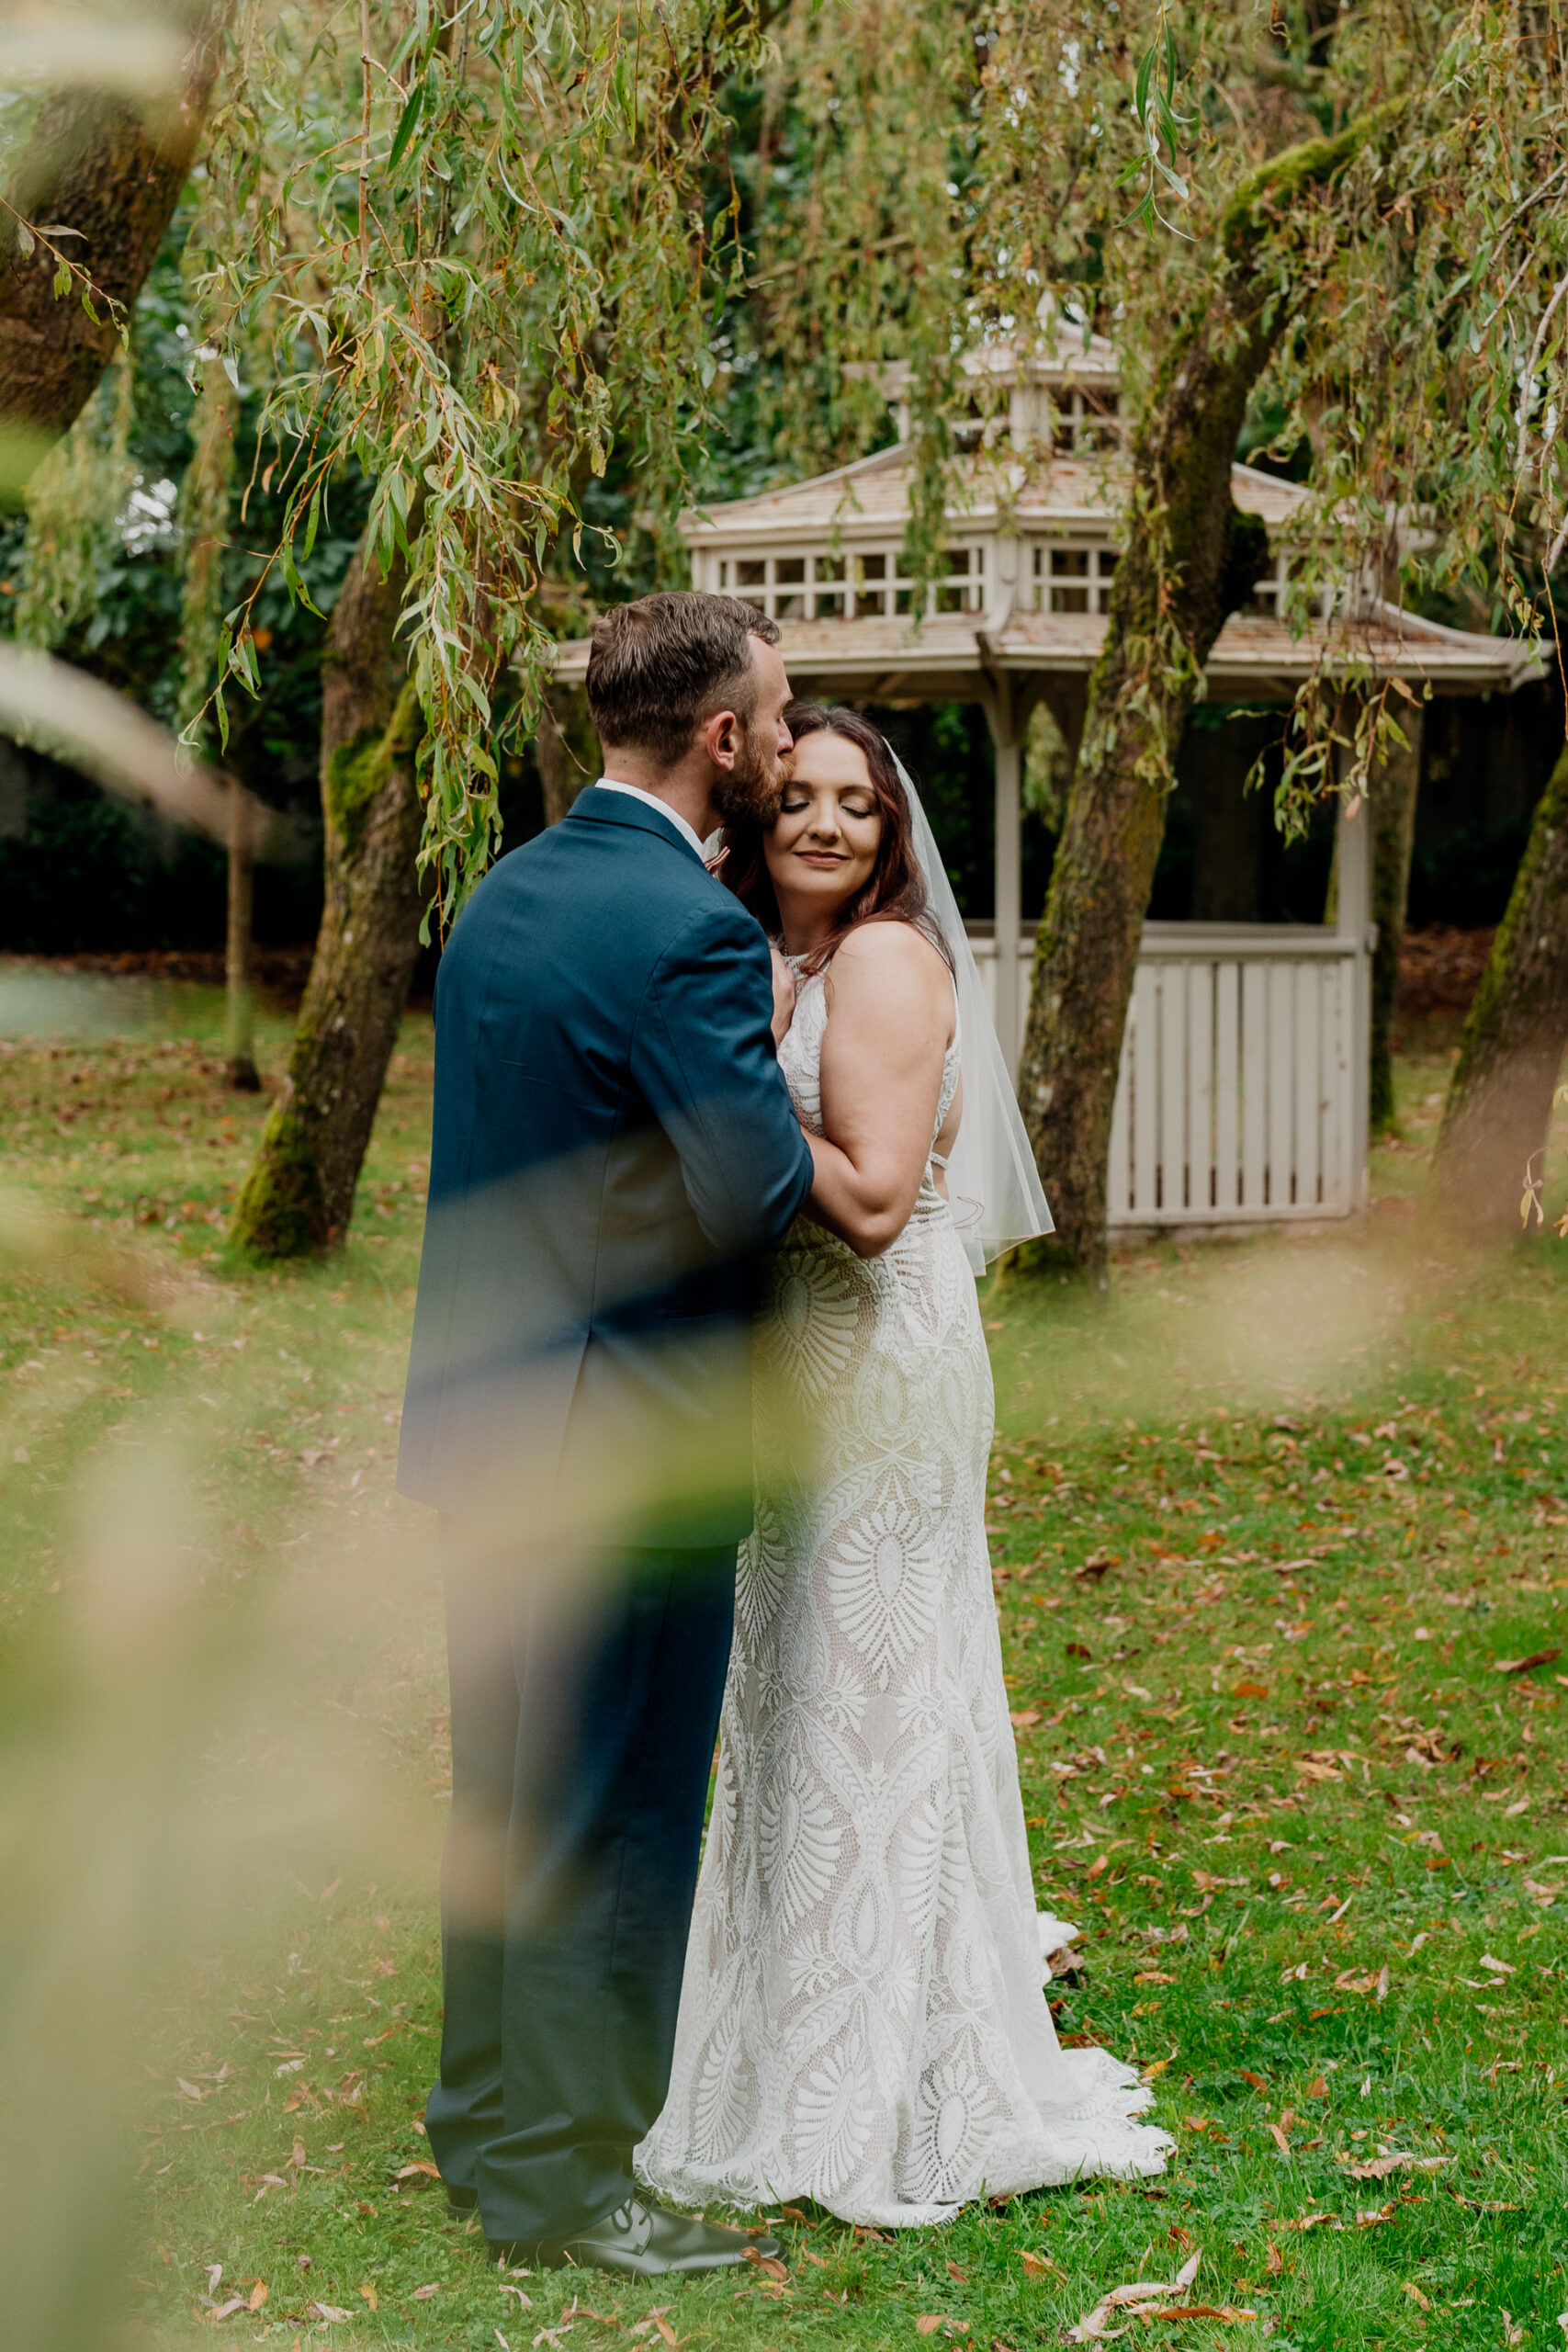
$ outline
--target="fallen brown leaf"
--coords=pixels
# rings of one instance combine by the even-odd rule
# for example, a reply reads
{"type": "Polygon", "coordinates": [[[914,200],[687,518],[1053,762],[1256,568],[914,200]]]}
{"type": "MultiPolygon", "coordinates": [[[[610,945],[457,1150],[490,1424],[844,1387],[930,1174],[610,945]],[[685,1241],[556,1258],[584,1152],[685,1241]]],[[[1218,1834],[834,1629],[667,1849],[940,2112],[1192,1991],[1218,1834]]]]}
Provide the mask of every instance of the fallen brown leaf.
{"type": "Polygon", "coordinates": [[[1269,2087],[1266,2078],[1247,2069],[1238,2069],[1240,2078],[1260,2094],[1269,2087]]]}
{"type": "Polygon", "coordinates": [[[358,2287],[357,2291],[373,2313],[378,2309],[378,2294],[374,2283],[365,2282],[358,2287]]]}
{"type": "Polygon", "coordinates": [[[1501,1674],[1512,1676],[1527,1672],[1538,1667],[1553,1663],[1562,1654],[1561,1645],[1547,1648],[1517,1659],[1495,1661],[1494,1670],[1501,1674]]]}
{"type": "Polygon", "coordinates": [[[267,2301],[269,2290],[266,2281],[258,2278],[254,2284],[248,2300],[247,2308],[252,2312],[259,2311],[267,2301]]]}
{"type": "Polygon", "coordinates": [[[967,2275],[964,2269],[953,2260],[947,2259],[945,2266],[948,2275],[959,2284],[967,2284],[967,2275]]]}
{"type": "Polygon", "coordinates": [[[1252,2321],[1258,2316],[1256,2311],[1231,2306],[1179,2305],[1159,2309],[1154,2316],[1162,2320],[1185,2320],[1201,2317],[1230,2323],[1252,2321]]]}
{"type": "Polygon", "coordinates": [[[434,2298],[439,2290],[437,2283],[428,2283],[421,2286],[413,2290],[413,2300],[422,2301],[428,2301],[434,2298]]]}
{"type": "Polygon", "coordinates": [[[1429,2311],[1431,2307],[1429,2300],[1413,2282],[1407,2281],[1404,2283],[1404,2291],[1416,2301],[1423,2311],[1429,2311]]]}
{"type": "Polygon", "coordinates": [[[1178,2273],[1175,2280],[1168,2283],[1138,2281],[1112,2290],[1081,2318],[1076,2327],[1065,2331],[1065,2340],[1070,2343],[1092,2342],[1107,2335],[1109,2319],[1118,2309],[1131,2309],[1135,2316],[1144,2312],[1152,2312],[1162,2298],[1185,2291],[1192,2285],[1200,2267],[1201,2251],[1195,2251],[1178,2273]]]}
{"type": "Polygon", "coordinates": [[[1423,2157],[1405,2153],[1392,2153],[1355,2165],[1346,2165],[1345,2169],[1348,2177],[1354,2179],[1382,2179],[1402,2169],[1434,2171],[1441,2168],[1455,2160],[1450,2157],[1435,2156],[1423,2157]]]}

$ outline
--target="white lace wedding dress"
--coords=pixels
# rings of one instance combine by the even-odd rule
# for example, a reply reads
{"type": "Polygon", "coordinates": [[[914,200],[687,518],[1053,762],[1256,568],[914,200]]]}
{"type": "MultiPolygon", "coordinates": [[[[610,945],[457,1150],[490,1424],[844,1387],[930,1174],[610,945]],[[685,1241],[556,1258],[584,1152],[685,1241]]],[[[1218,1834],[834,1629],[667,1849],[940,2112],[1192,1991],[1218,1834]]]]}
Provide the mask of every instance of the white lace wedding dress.
{"type": "MultiPolygon", "coordinates": [[[[887,1252],[867,1261],[803,1216],[773,1262],[759,1390],[757,1529],[739,1554],[734,1646],[723,1713],[717,1781],[687,1956],[669,2099],[636,2160],[651,2188],[683,2205],[813,2199],[849,2221],[874,2225],[928,2225],[969,2199],[1057,2184],[1081,2174],[1157,2172],[1172,2143],[1132,2120],[1151,2099],[1132,2068],[1097,2049],[1060,2050],[1049,2014],[983,1518],[994,1402],[973,1276],[929,1167],[908,1227],[887,1252]],[[809,1459],[790,1429],[810,1433],[809,1459]]],[[[822,977],[804,979],[780,1059],[803,1121],[820,1134],[819,1058],[827,1012],[822,977]]],[[[946,1055],[937,1132],[958,1084],[957,1040],[946,1055]]]]}

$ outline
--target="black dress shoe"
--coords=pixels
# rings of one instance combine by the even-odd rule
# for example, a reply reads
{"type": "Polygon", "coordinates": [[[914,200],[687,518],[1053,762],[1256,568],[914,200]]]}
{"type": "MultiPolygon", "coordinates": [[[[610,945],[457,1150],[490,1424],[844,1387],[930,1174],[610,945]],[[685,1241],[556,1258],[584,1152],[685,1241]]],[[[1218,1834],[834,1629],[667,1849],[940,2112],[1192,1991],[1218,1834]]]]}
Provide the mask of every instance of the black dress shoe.
{"type": "Polygon", "coordinates": [[[634,2196],[609,2216],[567,2241],[544,2243],[533,2247],[487,2240],[487,2255],[506,2267],[531,2262],[541,2267],[590,2267],[638,2278],[680,2273],[701,2273],[740,2267],[749,2261],[779,2259],[782,2243],[769,2234],[724,2227],[673,2212],[634,2196]]]}

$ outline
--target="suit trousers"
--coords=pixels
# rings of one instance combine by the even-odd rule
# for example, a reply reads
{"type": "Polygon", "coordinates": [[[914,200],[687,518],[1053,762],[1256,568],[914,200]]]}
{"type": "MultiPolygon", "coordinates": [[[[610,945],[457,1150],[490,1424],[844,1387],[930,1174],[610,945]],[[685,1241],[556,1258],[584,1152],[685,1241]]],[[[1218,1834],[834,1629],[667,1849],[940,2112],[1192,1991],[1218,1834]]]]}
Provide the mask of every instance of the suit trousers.
{"type": "Polygon", "coordinates": [[[611,2213],[632,2192],[631,2153],[654,2121],[666,2096],[713,1755],[731,1638],[736,1549],[622,1551],[573,1561],[570,1577],[466,1543],[460,1524],[446,1523],[444,1570],[450,1666],[453,1802],[442,1871],[444,2015],[440,2073],[426,2112],[431,2148],[448,2188],[474,2191],[487,2238],[534,2245],[568,2236],[611,2213]]]}

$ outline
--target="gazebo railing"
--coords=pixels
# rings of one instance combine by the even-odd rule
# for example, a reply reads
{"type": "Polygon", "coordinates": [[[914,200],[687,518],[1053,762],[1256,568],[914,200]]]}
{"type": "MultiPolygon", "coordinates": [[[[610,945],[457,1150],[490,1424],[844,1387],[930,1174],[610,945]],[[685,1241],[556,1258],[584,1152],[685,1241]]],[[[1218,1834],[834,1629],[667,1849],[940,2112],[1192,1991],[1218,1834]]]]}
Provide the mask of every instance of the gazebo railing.
{"type": "MultiPolygon", "coordinates": [[[[1366,1128],[1356,1074],[1366,1067],[1356,1040],[1364,1021],[1366,940],[1358,933],[1299,925],[1146,923],[1124,1035],[1110,1148],[1108,1216],[1111,1226],[1210,1227],[1344,1216],[1362,1204],[1366,1128]]],[[[1017,1034],[1024,1030],[1033,941],[1017,944],[1012,983],[1018,991],[1017,1034]]],[[[998,967],[996,942],[980,934],[972,943],[994,1011],[998,967]]]]}

